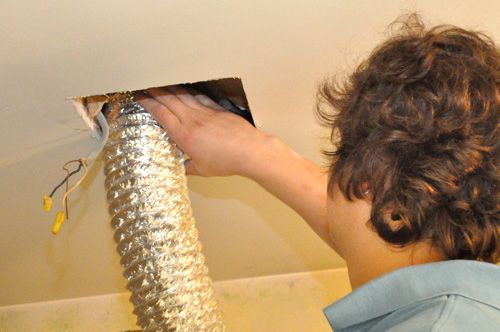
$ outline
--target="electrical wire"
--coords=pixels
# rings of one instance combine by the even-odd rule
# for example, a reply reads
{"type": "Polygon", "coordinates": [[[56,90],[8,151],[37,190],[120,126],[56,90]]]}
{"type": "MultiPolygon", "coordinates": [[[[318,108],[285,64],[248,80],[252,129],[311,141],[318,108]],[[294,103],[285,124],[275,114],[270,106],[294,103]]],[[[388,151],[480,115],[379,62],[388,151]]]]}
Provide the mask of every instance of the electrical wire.
{"type": "Polygon", "coordinates": [[[89,162],[89,163],[93,161],[97,158],[104,148],[109,137],[109,126],[107,121],[103,113],[99,112],[96,116],[95,118],[97,121],[101,129],[101,133],[98,146],[95,150],[88,154],[86,158],[89,162]]]}
{"type": "MultiPolygon", "coordinates": [[[[82,158],[78,160],[73,160],[66,163],[63,167],[66,171],[68,165],[73,162],[79,162],[79,164],[83,167],[84,171],[83,175],[80,178],[71,188],[67,189],[62,199],[62,211],[66,210],[67,206],[67,199],[68,195],[76,189],[83,181],[87,175],[88,173],[88,160],[84,158],[82,158]]],[[[66,219],[68,219],[68,215],[66,213],[66,219]]]]}
{"type": "Polygon", "coordinates": [[[61,204],[62,208],[56,215],[52,230],[52,234],[58,234],[63,222],[69,218],[68,199],[68,195],[79,187],[88,174],[88,166],[99,156],[107,142],[109,135],[109,126],[103,113],[100,112],[94,117],[100,128],[100,132],[98,146],[84,158],[77,159],[68,161],[63,167],[66,172],[65,178],[58,184],[54,187],[49,196],[44,195],[43,202],[44,211],[50,211],[52,207],[52,198],[57,191],[61,186],[66,185],[65,192],[62,198],[61,204]],[[72,176],[80,172],[83,167],[83,174],[75,184],[69,189],[69,181],[72,176]],[[76,161],[78,164],[78,168],[70,172],[68,166],[76,161]]]}
{"type": "MultiPolygon", "coordinates": [[[[65,215],[68,220],[69,218],[69,208],[67,196],[64,201],[65,207],[65,215]]],[[[67,192],[69,188],[69,181],[66,181],[65,187],[65,191],[67,192]]],[[[66,171],[67,175],[69,175],[69,171],[67,168],[66,171]]]]}
{"type": "MultiPolygon", "coordinates": [[[[96,117],[98,123],[101,129],[101,133],[99,141],[99,144],[95,150],[89,153],[85,159],[87,160],[87,164],[89,164],[97,158],[102,151],[108,139],[109,135],[109,126],[106,119],[102,113],[98,113],[96,117]]],[[[52,191],[48,196],[52,198],[56,191],[62,186],[69,181],[69,178],[79,172],[82,168],[83,164],[79,162],[79,165],[77,169],[71,172],[67,170],[66,165],[71,162],[78,161],[80,160],[73,160],[67,163],[62,168],[68,172],[66,177],[57,185],[56,185],[52,191]]]]}
{"type": "MultiPolygon", "coordinates": [[[[67,173],[66,177],[57,185],[56,186],[48,196],[52,198],[57,190],[66,183],[68,182],[69,178],[78,173],[82,168],[82,164],[79,164],[78,168],[75,170],[71,172],[67,173]]],[[[69,171],[65,169],[67,172],[69,171]]]]}

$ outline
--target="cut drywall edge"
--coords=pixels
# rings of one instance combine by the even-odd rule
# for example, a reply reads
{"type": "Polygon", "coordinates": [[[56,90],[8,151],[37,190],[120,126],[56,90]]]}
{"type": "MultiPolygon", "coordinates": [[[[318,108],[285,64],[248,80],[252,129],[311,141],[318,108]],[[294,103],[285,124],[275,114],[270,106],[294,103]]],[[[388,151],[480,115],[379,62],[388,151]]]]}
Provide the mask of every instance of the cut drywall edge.
{"type": "MultiPolygon", "coordinates": [[[[228,110],[243,117],[253,125],[254,123],[247,98],[243,86],[241,79],[237,77],[228,78],[210,79],[211,80],[166,85],[157,87],[148,87],[139,90],[127,91],[133,93],[143,91],[152,88],[165,88],[176,85],[192,88],[206,95],[228,110]]],[[[103,111],[106,104],[110,102],[113,97],[118,94],[122,94],[125,92],[110,92],[99,95],[72,97],[68,98],[87,126],[92,130],[94,134],[97,134],[98,128],[95,118],[98,113],[103,111]]]]}

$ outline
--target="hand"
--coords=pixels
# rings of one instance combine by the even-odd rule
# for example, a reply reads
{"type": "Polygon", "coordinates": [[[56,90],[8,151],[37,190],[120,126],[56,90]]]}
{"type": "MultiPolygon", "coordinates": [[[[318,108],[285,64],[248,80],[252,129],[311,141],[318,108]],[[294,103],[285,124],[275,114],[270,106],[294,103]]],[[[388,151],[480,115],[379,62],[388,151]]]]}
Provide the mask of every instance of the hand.
{"type": "Polygon", "coordinates": [[[229,112],[206,96],[195,92],[191,93],[180,87],[147,89],[147,94],[140,94],[136,96],[138,103],[146,109],[160,124],[179,147],[183,151],[191,158],[185,164],[187,174],[207,176],[218,176],[237,175],[250,176],[253,158],[258,158],[258,154],[255,150],[265,141],[267,135],[257,130],[245,120],[238,116],[229,112]]]}
{"type": "Polygon", "coordinates": [[[208,176],[240,175],[253,179],[267,190],[297,211],[328,244],[332,245],[326,221],[326,194],[327,174],[318,166],[300,156],[278,139],[254,128],[244,119],[225,110],[207,97],[196,93],[191,93],[179,87],[170,87],[166,89],[148,89],[146,94],[138,95],[137,100],[162,126],[178,146],[191,158],[186,163],[186,172],[190,174],[208,176]]]}

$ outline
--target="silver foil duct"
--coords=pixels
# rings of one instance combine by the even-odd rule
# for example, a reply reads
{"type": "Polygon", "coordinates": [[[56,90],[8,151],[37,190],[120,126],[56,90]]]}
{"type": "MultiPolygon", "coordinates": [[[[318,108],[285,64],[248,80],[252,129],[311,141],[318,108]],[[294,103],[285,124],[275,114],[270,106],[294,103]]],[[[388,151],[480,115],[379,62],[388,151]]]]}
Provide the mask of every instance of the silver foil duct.
{"type": "Polygon", "coordinates": [[[105,182],[115,236],[125,276],[128,282],[127,287],[132,293],[131,298],[138,323],[145,331],[220,331],[224,330],[214,297],[214,292],[198,239],[198,235],[189,200],[182,154],[170,140],[166,133],[139,104],[129,101],[122,106],[116,119],[110,121],[110,134],[105,153],[105,182]]]}

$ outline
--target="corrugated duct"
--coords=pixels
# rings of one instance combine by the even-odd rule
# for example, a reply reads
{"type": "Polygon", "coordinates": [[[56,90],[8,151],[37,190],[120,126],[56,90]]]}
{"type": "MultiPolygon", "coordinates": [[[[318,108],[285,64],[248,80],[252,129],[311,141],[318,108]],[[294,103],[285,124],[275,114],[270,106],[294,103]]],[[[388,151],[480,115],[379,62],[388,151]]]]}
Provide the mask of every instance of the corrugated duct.
{"type": "Polygon", "coordinates": [[[105,150],[105,182],[115,236],[128,288],[132,293],[131,298],[139,324],[145,331],[220,331],[225,330],[214,297],[214,292],[198,239],[198,235],[189,200],[182,154],[171,141],[166,133],[158,124],[141,106],[130,99],[122,101],[117,118],[110,121],[110,134],[105,150]]]}

